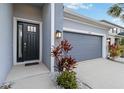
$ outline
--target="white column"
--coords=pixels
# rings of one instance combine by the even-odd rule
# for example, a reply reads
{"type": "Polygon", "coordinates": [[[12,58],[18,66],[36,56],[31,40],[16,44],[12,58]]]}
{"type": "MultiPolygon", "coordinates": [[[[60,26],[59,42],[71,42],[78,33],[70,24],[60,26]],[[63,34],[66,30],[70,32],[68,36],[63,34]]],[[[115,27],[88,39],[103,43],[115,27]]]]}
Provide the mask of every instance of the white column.
{"type": "Polygon", "coordinates": [[[107,57],[107,41],[106,40],[107,38],[105,34],[102,39],[102,57],[105,58],[107,57]]]}
{"type": "MultiPolygon", "coordinates": [[[[53,2],[51,5],[51,52],[52,50],[52,49],[55,44],[55,39],[54,41],[55,37],[54,35],[55,33],[55,17],[54,19],[55,15],[55,4],[53,2]]],[[[54,72],[54,59],[51,54],[51,72],[54,72]]]]}
{"type": "Polygon", "coordinates": [[[12,42],[13,44],[12,39],[12,33],[13,35],[12,31],[13,33],[12,28],[12,23],[13,25],[12,19],[13,15],[12,17],[13,13],[12,4],[2,4],[1,2],[0,7],[0,86],[3,82],[4,83],[5,80],[8,74],[8,73],[10,70],[12,66],[12,54],[13,56],[12,51],[13,47],[12,44],[13,46],[12,42]]]}

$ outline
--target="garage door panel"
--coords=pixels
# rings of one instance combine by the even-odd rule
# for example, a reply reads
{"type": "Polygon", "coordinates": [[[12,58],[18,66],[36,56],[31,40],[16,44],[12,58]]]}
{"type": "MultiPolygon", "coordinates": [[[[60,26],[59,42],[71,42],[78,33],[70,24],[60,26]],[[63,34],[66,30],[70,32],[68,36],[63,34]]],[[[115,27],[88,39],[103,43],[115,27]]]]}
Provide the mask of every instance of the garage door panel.
{"type": "Polygon", "coordinates": [[[71,52],[70,53],[71,55],[77,59],[77,61],[81,61],[97,58],[102,57],[102,37],[93,35],[89,35],[76,33],[68,32],[64,32],[64,39],[70,40],[68,41],[72,44],[73,48],[71,52]]]}

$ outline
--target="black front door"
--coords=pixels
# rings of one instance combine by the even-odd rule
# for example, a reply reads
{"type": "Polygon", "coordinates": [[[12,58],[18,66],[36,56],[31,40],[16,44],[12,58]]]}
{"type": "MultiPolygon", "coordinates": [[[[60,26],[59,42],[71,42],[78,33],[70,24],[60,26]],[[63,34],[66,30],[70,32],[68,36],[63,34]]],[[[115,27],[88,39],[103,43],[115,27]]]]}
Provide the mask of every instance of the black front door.
{"type": "Polygon", "coordinates": [[[39,24],[36,24],[24,22],[18,21],[17,24],[17,62],[21,62],[34,60],[38,60],[39,58],[39,24]]]}

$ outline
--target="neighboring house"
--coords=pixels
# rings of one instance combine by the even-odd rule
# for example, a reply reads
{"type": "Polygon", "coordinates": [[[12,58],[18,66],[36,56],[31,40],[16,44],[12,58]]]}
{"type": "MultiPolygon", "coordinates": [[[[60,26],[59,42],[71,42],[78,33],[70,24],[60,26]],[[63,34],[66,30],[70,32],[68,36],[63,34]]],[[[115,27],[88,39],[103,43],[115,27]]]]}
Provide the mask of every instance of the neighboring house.
{"type": "Polygon", "coordinates": [[[87,17],[83,16],[72,11],[67,9],[63,9],[63,4],[40,4],[34,3],[36,4],[0,4],[0,43],[1,41],[0,48],[0,60],[1,58],[0,67],[0,84],[4,83],[5,80],[8,74],[13,66],[23,64],[35,62],[41,62],[45,64],[50,70],[52,73],[54,70],[54,59],[51,54],[52,48],[53,46],[57,45],[60,40],[65,39],[69,40],[73,47],[72,52],[70,52],[71,55],[77,59],[77,61],[81,61],[93,59],[101,57],[106,58],[107,56],[107,43],[108,31],[113,27],[111,26],[87,17]],[[64,34],[58,38],[57,39],[56,33],[59,33],[57,32],[64,34]]]}
{"type": "Polygon", "coordinates": [[[123,40],[124,36],[124,27],[121,26],[110,22],[105,20],[101,20],[101,22],[106,24],[110,26],[112,26],[112,30],[111,28],[108,33],[109,34],[108,39],[108,44],[119,44],[122,38],[123,40]]]}

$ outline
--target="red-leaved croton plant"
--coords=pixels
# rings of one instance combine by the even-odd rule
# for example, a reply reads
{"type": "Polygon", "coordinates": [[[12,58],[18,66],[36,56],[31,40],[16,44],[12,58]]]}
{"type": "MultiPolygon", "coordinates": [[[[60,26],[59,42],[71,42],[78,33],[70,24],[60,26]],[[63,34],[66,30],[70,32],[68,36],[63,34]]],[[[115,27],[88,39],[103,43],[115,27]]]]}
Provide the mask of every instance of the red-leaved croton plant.
{"type": "Polygon", "coordinates": [[[110,45],[109,46],[110,57],[114,58],[120,55],[121,53],[121,46],[114,44],[110,45]]]}
{"type": "Polygon", "coordinates": [[[72,46],[69,42],[68,40],[62,40],[60,44],[57,46],[53,48],[52,53],[53,57],[55,57],[55,64],[56,62],[55,66],[55,70],[57,70],[59,72],[66,71],[64,70],[71,71],[75,68],[76,68],[76,64],[77,62],[72,56],[68,54],[69,50],[70,52],[72,48],[72,46]]]}

